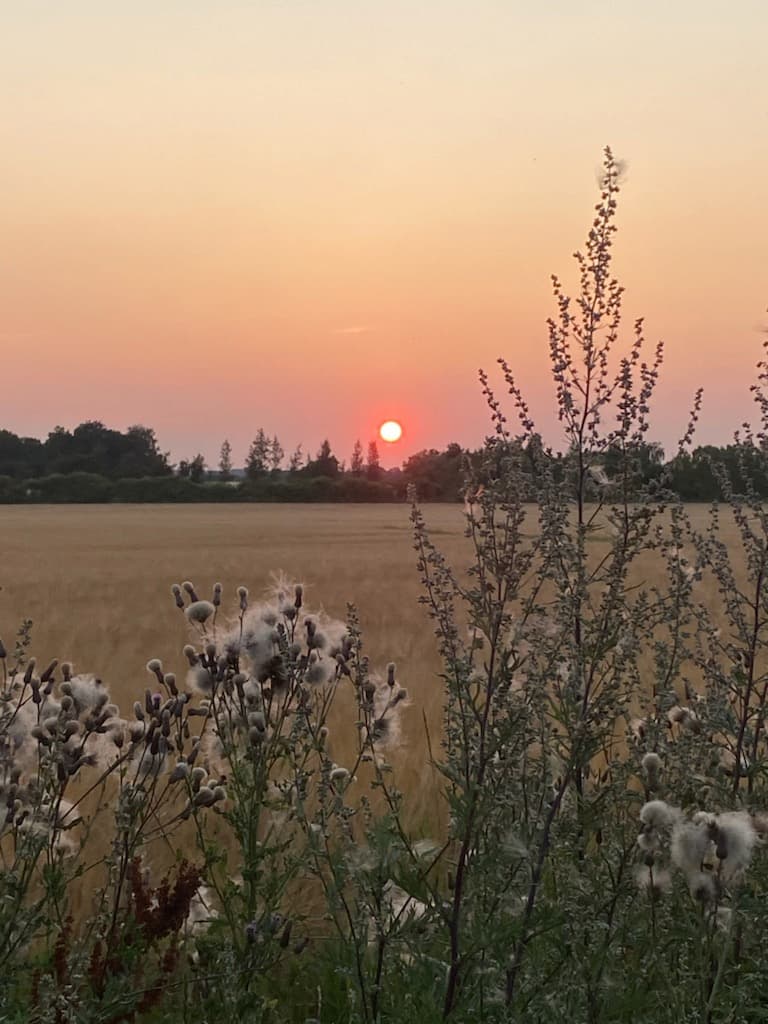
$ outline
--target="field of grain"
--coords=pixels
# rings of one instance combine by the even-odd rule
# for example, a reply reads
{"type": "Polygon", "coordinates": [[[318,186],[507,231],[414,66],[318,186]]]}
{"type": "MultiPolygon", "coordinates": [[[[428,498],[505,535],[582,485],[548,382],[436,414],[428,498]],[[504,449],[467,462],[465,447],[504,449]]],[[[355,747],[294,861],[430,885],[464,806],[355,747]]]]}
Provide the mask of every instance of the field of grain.
{"type": "MultiPolygon", "coordinates": [[[[372,665],[382,667],[391,659],[397,663],[399,677],[412,696],[412,704],[403,717],[403,742],[396,761],[409,779],[427,782],[423,716],[438,726],[441,703],[438,660],[431,626],[418,601],[420,589],[407,506],[234,505],[0,507],[2,558],[0,570],[0,633],[8,648],[21,618],[33,619],[33,652],[41,663],[53,657],[74,662],[76,669],[102,676],[117,703],[128,709],[151,682],[144,665],[153,656],[182,677],[187,666],[180,649],[189,639],[187,624],[170,597],[170,584],[190,578],[206,598],[216,580],[224,583],[224,610],[236,605],[235,587],[244,583],[255,599],[270,586],[272,573],[281,572],[306,584],[307,605],[344,619],[348,600],[357,604],[372,665]]],[[[431,505],[426,512],[435,537],[450,558],[461,562],[467,551],[460,505],[431,505]]],[[[337,735],[334,754],[341,763],[355,740],[353,729],[348,739],[337,735]]]]}
{"type": "MultiPolygon", "coordinates": [[[[188,638],[186,623],[170,597],[170,584],[190,578],[206,597],[217,579],[225,586],[224,609],[234,605],[236,587],[243,583],[255,598],[270,586],[272,574],[281,572],[306,584],[308,604],[343,619],[348,600],[358,605],[367,650],[375,667],[394,659],[400,678],[411,694],[412,704],[403,721],[403,747],[397,759],[410,780],[426,771],[423,716],[438,730],[442,697],[435,643],[429,620],[417,601],[421,593],[407,505],[248,505],[112,506],[8,506],[0,508],[1,557],[0,572],[0,633],[8,646],[22,617],[33,619],[33,650],[40,662],[56,657],[73,661],[77,669],[101,675],[119,704],[129,706],[150,681],[144,667],[150,657],[160,657],[167,669],[183,673],[186,664],[180,650],[188,638]]],[[[465,563],[468,553],[460,505],[428,505],[424,512],[435,540],[453,564],[465,563]]],[[[707,507],[691,506],[692,522],[703,527],[707,507]]],[[[648,563],[641,574],[651,577],[657,569],[648,563]]]]}

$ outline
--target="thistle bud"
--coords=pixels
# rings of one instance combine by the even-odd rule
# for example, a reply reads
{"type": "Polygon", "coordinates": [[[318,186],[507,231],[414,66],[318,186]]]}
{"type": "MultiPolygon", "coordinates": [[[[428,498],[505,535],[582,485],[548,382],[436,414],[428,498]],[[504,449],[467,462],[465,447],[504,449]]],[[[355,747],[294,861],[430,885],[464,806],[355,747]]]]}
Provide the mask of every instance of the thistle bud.
{"type": "Polygon", "coordinates": [[[169,782],[172,783],[179,781],[188,777],[190,772],[188,763],[179,759],[169,778],[169,782]]]}
{"type": "Polygon", "coordinates": [[[239,586],[237,590],[237,594],[239,599],[241,612],[247,610],[248,604],[248,592],[247,588],[243,586],[239,586]]]}
{"type": "Polygon", "coordinates": [[[396,666],[394,662],[390,662],[387,666],[387,683],[390,687],[394,687],[395,683],[395,676],[396,666]]]}
{"type": "Polygon", "coordinates": [[[181,587],[177,584],[174,584],[171,589],[172,596],[174,597],[175,603],[178,608],[182,609],[184,608],[184,604],[181,587]]]}
{"type": "Polygon", "coordinates": [[[162,668],[162,663],[158,658],[154,658],[147,662],[146,668],[148,672],[155,675],[159,682],[162,684],[164,679],[162,668]]]}
{"type": "Polygon", "coordinates": [[[295,588],[295,598],[294,605],[296,609],[301,609],[303,602],[303,588],[301,584],[297,584],[295,588]]]}
{"type": "Polygon", "coordinates": [[[292,921],[288,920],[286,923],[280,938],[280,945],[284,950],[289,945],[292,928],[292,921]]]}
{"type": "Polygon", "coordinates": [[[214,583],[213,589],[212,602],[215,607],[219,607],[221,603],[222,592],[223,588],[221,582],[214,583]]]}
{"type": "Polygon", "coordinates": [[[23,680],[26,685],[29,685],[32,679],[34,673],[34,669],[36,664],[36,659],[33,657],[31,657],[27,665],[24,675],[23,680]]]}
{"type": "Polygon", "coordinates": [[[658,773],[661,769],[662,765],[662,761],[658,754],[649,751],[642,759],[642,766],[645,771],[650,774],[658,773]]]}
{"type": "Polygon", "coordinates": [[[193,807],[208,807],[212,805],[216,802],[216,799],[214,791],[206,786],[202,786],[198,791],[193,798],[193,807]]]}
{"type": "Polygon", "coordinates": [[[40,677],[40,682],[44,683],[48,682],[51,678],[55,669],[58,664],[58,659],[53,659],[43,672],[40,677]]]}
{"type": "Polygon", "coordinates": [[[184,581],[182,584],[182,588],[187,594],[192,602],[197,602],[199,599],[194,589],[193,584],[189,581],[184,581]]]}

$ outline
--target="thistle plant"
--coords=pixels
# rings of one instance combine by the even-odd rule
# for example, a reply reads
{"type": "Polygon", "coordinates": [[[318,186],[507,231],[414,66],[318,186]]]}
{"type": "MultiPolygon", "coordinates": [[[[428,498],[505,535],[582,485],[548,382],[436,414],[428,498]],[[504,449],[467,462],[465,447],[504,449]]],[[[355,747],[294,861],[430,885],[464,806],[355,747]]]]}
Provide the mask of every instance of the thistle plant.
{"type": "Polygon", "coordinates": [[[222,586],[215,585],[211,600],[201,599],[190,581],[171,589],[197,643],[185,646],[186,675],[182,682],[155,657],[146,664],[151,684],[124,719],[101,680],[52,663],[38,676],[34,659],[27,657],[31,624],[24,623],[11,656],[2,648],[3,715],[0,724],[0,767],[6,811],[0,845],[3,857],[1,917],[4,1007],[45,1020],[122,1021],[152,1010],[169,993],[178,1001],[187,992],[237,1019],[260,1020],[267,1009],[270,972],[304,952],[310,937],[299,891],[336,859],[319,855],[318,834],[327,853],[351,833],[349,796],[359,767],[371,761],[382,771],[382,751],[394,739],[406,692],[395,680],[394,665],[378,680],[360,654],[360,633],[352,612],[349,626],[305,609],[302,585],[279,584],[265,601],[253,603],[242,586],[233,618],[221,616],[222,586]],[[358,740],[357,761],[348,768],[334,763],[328,724],[339,684],[348,685],[358,740]],[[75,883],[94,894],[94,913],[84,916],[73,903],[75,883]]]}

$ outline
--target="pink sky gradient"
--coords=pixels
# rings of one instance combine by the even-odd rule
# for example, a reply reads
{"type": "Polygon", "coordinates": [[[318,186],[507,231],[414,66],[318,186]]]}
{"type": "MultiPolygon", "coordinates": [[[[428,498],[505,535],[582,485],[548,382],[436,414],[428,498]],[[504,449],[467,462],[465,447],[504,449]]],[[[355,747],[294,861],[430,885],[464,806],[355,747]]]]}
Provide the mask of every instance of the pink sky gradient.
{"type": "Polygon", "coordinates": [[[608,142],[629,166],[618,222],[617,270],[626,286],[627,327],[642,313],[651,342],[664,338],[669,355],[656,405],[654,434],[669,447],[682,431],[695,386],[706,388],[700,442],[725,442],[750,410],[748,388],[760,349],[768,295],[768,97],[764,71],[768,16],[764,3],[557,1],[544,6],[510,0],[205,2],[201,0],[119,3],[29,1],[0,12],[0,111],[4,128],[0,220],[0,348],[5,386],[1,427],[36,436],[92,418],[120,428],[138,422],[152,426],[175,460],[202,451],[212,463],[225,436],[239,465],[257,427],[314,452],[326,435],[340,458],[348,458],[357,436],[366,444],[386,417],[404,423],[404,441],[382,453],[388,465],[423,447],[480,443],[489,425],[474,375],[502,354],[511,361],[547,440],[558,442],[547,369],[546,317],[553,311],[548,275],[573,281],[571,257],[589,223],[602,147],[608,142]]]}

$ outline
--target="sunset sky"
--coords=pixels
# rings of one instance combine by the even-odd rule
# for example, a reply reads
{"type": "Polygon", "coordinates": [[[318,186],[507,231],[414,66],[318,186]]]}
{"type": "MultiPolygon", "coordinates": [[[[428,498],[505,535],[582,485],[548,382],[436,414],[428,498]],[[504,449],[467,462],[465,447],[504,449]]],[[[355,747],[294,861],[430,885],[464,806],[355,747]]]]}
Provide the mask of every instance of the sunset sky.
{"type": "Polygon", "coordinates": [[[475,371],[504,354],[512,364],[548,441],[559,441],[547,368],[546,318],[553,312],[549,274],[575,283],[571,258],[590,222],[602,147],[608,142],[629,167],[618,219],[617,271],[626,287],[626,324],[644,314],[650,342],[665,339],[668,355],[651,433],[669,447],[681,433],[695,386],[706,388],[700,442],[725,442],[751,409],[748,391],[768,320],[768,8],[763,0],[610,2],[606,0],[150,0],[26,0],[0,5],[0,121],[2,128],[0,211],[0,346],[3,383],[2,427],[35,436],[91,418],[121,429],[138,422],[152,426],[175,460],[202,451],[213,464],[224,436],[231,440],[237,465],[258,427],[314,452],[326,435],[340,459],[389,417],[402,421],[406,435],[382,460],[391,465],[420,448],[480,443],[488,424],[475,371]]]}

